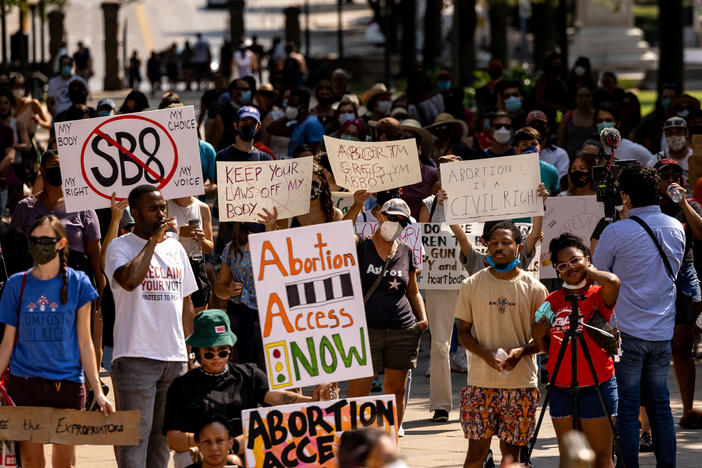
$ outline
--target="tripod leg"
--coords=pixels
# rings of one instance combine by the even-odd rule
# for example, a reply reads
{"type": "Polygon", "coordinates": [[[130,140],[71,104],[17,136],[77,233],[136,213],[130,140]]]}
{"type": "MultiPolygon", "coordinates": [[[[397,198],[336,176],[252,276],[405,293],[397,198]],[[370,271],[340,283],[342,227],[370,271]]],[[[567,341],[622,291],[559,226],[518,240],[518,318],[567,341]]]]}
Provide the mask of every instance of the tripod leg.
{"type": "Polygon", "coordinates": [[[617,432],[616,432],[613,419],[608,410],[602,391],[592,360],[587,343],[583,334],[579,332],[578,340],[583,351],[584,356],[590,370],[591,375],[595,384],[595,389],[600,401],[601,406],[607,418],[612,431],[615,448],[618,457],[624,467],[627,468],[620,450],[617,432]]]}
{"type": "Polygon", "coordinates": [[[573,338],[567,331],[560,346],[553,373],[550,377],[550,380],[547,386],[547,391],[535,430],[529,445],[526,461],[531,463],[531,457],[545,413],[555,382],[562,361],[565,354],[568,342],[573,338]]]}

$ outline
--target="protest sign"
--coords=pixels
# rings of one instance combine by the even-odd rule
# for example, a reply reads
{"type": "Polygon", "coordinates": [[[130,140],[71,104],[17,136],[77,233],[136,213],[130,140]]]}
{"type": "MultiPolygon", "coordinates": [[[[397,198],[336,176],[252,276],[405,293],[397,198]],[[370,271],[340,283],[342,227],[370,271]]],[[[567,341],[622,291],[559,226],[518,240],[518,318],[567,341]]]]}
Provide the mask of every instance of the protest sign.
{"type": "Polygon", "coordinates": [[[507,219],[525,217],[538,216],[543,214],[543,201],[538,195],[537,189],[540,182],[539,154],[532,153],[514,156],[498,157],[448,163],[443,164],[441,168],[441,184],[448,194],[448,199],[444,203],[446,222],[450,224],[507,219]]]}
{"type": "Polygon", "coordinates": [[[116,193],[117,201],[126,198],[132,189],[143,184],[156,185],[166,199],[204,194],[204,186],[197,133],[197,124],[192,106],[177,108],[57,123],[54,124],[56,136],[66,209],[69,212],[109,207],[112,193],[116,193]]]}
{"type": "Polygon", "coordinates": [[[603,203],[597,201],[595,195],[590,196],[570,196],[547,198],[546,203],[546,209],[544,214],[543,233],[544,231],[543,247],[540,259],[541,272],[540,277],[544,279],[557,278],[557,274],[551,263],[549,245],[553,239],[566,232],[573,234],[582,238],[586,245],[590,246],[590,237],[600,219],[604,217],[604,210],[603,203]]]}
{"type": "MultiPolygon", "coordinates": [[[[413,252],[415,268],[421,270],[423,266],[423,257],[422,255],[423,251],[421,241],[421,227],[420,223],[414,223],[405,227],[398,238],[398,241],[405,243],[411,248],[413,252]]],[[[378,228],[379,224],[376,222],[357,222],[355,225],[355,233],[364,236],[372,236],[378,228]]]]}
{"type": "Polygon", "coordinates": [[[324,141],[329,160],[336,183],[352,192],[363,189],[374,192],[415,184],[422,180],[416,143],[414,139],[388,141],[366,142],[344,140],[325,136],[324,141]]]}
{"type": "Polygon", "coordinates": [[[271,389],[306,386],[369,376],[373,374],[363,297],[352,225],[350,221],[336,222],[250,235],[249,242],[269,385],[271,389]]]}
{"type": "Polygon", "coordinates": [[[346,215],[349,210],[354,202],[354,197],[352,192],[331,192],[332,198],[332,205],[341,211],[343,215],[346,215]]]}
{"type": "Polygon", "coordinates": [[[338,466],[336,459],[341,434],[345,431],[372,427],[382,429],[397,441],[397,420],[395,395],[380,395],[376,396],[286,405],[242,410],[242,421],[245,439],[245,452],[247,467],[283,467],[288,466],[333,468],[338,466]]]}
{"type": "Polygon", "coordinates": [[[419,289],[426,289],[449,290],[459,289],[463,280],[469,276],[459,259],[460,249],[458,242],[449,225],[440,223],[421,223],[421,238],[424,249],[423,260],[423,267],[417,278],[419,289]]]}
{"type": "Polygon", "coordinates": [[[0,406],[0,440],[29,441],[40,443],[55,443],[73,445],[137,445],[139,440],[140,416],[140,411],[118,411],[105,416],[100,412],[58,409],[47,407],[32,407],[0,406]]]}
{"type": "Polygon", "coordinates": [[[309,212],[313,164],[313,158],[305,158],[250,162],[217,162],[217,178],[220,221],[244,221],[254,222],[258,220],[258,215],[263,213],[264,208],[272,212],[273,208],[278,209],[278,219],[288,218],[309,212]]]}

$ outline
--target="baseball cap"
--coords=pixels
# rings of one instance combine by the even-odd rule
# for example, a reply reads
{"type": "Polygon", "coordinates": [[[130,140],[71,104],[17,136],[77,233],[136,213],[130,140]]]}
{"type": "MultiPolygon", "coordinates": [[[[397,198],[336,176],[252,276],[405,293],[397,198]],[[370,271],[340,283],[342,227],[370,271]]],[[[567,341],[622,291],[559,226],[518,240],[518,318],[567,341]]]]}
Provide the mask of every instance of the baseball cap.
{"type": "Polygon", "coordinates": [[[544,122],[544,123],[548,123],[548,119],[545,113],[539,110],[534,110],[530,112],[529,112],[526,119],[526,123],[527,125],[531,122],[535,120],[540,120],[544,122]]]}
{"type": "Polygon", "coordinates": [[[409,207],[405,201],[399,198],[392,198],[384,203],[381,209],[381,213],[385,215],[395,215],[402,216],[408,219],[411,219],[411,212],[409,207]]]}
{"type": "Polygon", "coordinates": [[[256,120],[257,124],[261,122],[259,110],[253,106],[242,106],[237,113],[237,120],[240,120],[246,117],[250,117],[256,120]]]}
{"type": "Polygon", "coordinates": [[[100,109],[102,107],[109,107],[115,111],[116,107],[114,100],[110,98],[104,98],[99,100],[96,109],[100,109]]]}
{"type": "Polygon", "coordinates": [[[392,117],[386,117],[377,121],[371,120],[367,123],[371,127],[377,128],[386,135],[388,139],[392,140],[399,139],[402,134],[402,128],[400,122],[396,119],[392,117]]]}
{"type": "Polygon", "coordinates": [[[664,124],[662,128],[664,129],[678,127],[683,128],[687,128],[688,126],[686,120],[683,118],[678,116],[674,116],[665,120],[664,124]]]}
{"type": "Polygon", "coordinates": [[[231,331],[230,322],[226,312],[220,309],[210,309],[199,312],[195,317],[193,324],[193,333],[185,339],[186,344],[198,348],[203,348],[221,346],[233,346],[237,342],[237,338],[231,331]]]}
{"type": "Polygon", "coordinates": [[[659,172],[668,167],[672,167],[676,170],[683,174],[683,169],[678,162],[672,159],[662,159],[657,161],[653,168],[659,172]]]}

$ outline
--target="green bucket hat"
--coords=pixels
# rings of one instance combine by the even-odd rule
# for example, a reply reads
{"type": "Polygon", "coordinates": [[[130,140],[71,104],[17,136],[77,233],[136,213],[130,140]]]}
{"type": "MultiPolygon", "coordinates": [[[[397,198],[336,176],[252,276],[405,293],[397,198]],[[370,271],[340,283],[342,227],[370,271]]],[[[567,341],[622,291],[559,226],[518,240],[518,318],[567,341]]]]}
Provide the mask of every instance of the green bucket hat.
{"type": "Polygon", "coordinates": [[[238,338],[230,331],[230,322],[225,312],[220,309],[210,309],[199,312],[195,317],[194,322],[193,333],[186,338],[186,344],[196,348],[204,348],[220,346],[234,346],[238,338]]]}

